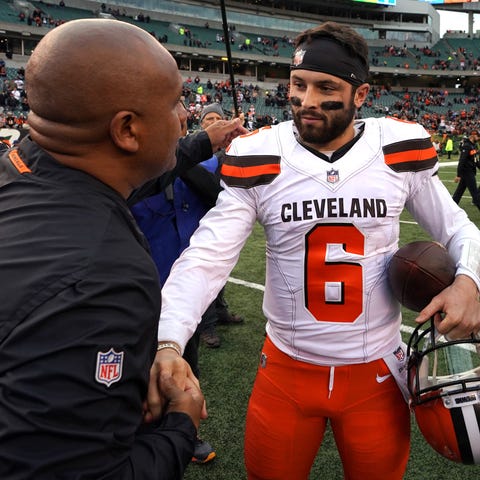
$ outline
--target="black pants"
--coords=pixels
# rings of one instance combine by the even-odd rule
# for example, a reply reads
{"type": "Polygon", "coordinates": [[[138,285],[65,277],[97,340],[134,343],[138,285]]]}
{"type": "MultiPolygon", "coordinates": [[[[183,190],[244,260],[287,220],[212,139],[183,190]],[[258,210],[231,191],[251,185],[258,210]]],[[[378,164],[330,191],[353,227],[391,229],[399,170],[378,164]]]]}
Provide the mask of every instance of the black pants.
{"type": "Polygon", "coordinates": [[[201,321],[194,334],[187,343],[183,357],[189,364],[196,377],[199,378],[198,355],[200,336],[201,332],[214,329],[217,323],[218,315],[228,311],[228,307],[224,297],[224,288],[222,288],[217,297],[209,306],[203,315],[201,321]]]}
{"type": "Polygon", "coordinates": [[[477,187],[476,180],[475,171],[467,171],[461,172],[460,180],[454,193],[452,198],[458,205],[466,189],[471,193],[472,199],[473,204],[477,206],[480,210],[480,204],[479,191],[477,187]]]}
{"type": "Polygon", "coordinates": [[[202,319],[195,332],[186,345],[183,357],[189,364],[195,376],[199,378],[198,351],[199,350],[200,336],[201,332],[215,326],[216,322],[216,314],[215,299],[202,316],[202,319]]]}

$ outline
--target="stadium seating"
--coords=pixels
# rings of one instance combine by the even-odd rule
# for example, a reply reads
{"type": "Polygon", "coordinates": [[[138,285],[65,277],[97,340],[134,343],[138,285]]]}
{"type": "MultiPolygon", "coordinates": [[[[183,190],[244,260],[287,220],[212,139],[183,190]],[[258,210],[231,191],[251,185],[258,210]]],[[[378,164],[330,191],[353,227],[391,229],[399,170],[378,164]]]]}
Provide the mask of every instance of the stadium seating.
{"type": "Polygon", "coordinates": [[[61,7],[57,4],[41,2],[37,2],[33,1],[35,2],[31,2],[35,7],[42,11],[45,16],[50,18],[54,20],[59,20],[66,21],[84,18],[94,18],[98,16],[92,11],[83,9],[68,7],[61,7]]]}
{"type": "Polygon", "coordinates": [[[16,12],[11,3],[3,1],[0,1],[0,20],[1,22],[12,23],[17,22],[19,21],[18,16],[18,12],[16,12]]]}

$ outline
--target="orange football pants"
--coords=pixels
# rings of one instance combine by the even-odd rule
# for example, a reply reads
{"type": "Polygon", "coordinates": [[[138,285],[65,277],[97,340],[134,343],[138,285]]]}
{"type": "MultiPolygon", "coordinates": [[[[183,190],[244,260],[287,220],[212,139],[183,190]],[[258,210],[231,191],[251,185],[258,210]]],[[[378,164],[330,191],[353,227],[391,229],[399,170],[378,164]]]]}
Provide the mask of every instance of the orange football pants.
{"type": "MultiPolygon", "coordinates": [[[[313,462],[321,444],[329,420],[342,462],[345,480],[399,480],[403,478],[409,456],[410,440],[410,415],[408,406],[383,360],[379,360],[368,363],[336,367],[324,367],[294,360],[276,348],[267,337],[264,345],[256,378],[247,412],[245,440],[245,462],[249,480],[307,480],[313,462]]],[[[331,479],[326,471],[324,479],[331,479]]]]}

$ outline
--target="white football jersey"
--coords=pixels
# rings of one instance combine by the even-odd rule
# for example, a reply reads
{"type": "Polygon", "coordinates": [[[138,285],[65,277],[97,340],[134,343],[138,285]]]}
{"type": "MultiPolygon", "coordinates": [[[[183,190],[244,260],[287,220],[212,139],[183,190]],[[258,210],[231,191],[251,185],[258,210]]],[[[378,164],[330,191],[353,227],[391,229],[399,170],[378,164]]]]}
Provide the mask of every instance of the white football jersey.
{"type": "MultiPolygon", "coordinates": [[[[421,125],[387,118],[356,121],[356,130],[363,128],[363,133],[350,149],[333,162],[326,161],[308,150],[296,140],[293,122],[285,122],[235,139],[228,150],[222,174],[224,188],[215,207],[207,213],[191,240],[190,246],[175,264],[162,292],[162,311],[159,326],[159,340],[174,340],[183,346],[194,331],[204,311],[225,283],[256,221],[264,227],[266,238],[266,282],[263,306],[269,336],[278,348],[295,359],[322,365],[338,365],[367,362],[384,357],[394,351],[400,342],[400,307],[388,288],[386,271],[389,260],[398,247],[400,214],[406,206],[418,222],[459,261],[464,239],[473,239],[480,244],[479,231],[455,203],[439,179],[437,158],[428,133],[421,125]]],[[[474,273],[460,267],[461,272],[472,276],[478,284],[479,280],[474,273]]]]}

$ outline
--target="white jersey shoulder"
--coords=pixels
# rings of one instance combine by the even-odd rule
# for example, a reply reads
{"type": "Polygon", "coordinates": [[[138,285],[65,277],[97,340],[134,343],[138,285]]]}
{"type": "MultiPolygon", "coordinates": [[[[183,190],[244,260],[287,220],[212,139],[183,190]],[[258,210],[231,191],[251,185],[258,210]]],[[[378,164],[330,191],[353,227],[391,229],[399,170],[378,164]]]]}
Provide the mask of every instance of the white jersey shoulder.
{"type": "Polygon", "coordinates": [[[252,154],[259,155],[265,153],[270,155],[275,154],[281,155],[281,147],[279,141],[280,137],[284,139],[290,138],[291,142],[296,140],[293,134],[293,121],[279,123],[276,125],[264,127],[253,131],[248,134],[240,136],[233,140],[226,154],[243,155],[248,155],[252,154]]]}
{"type": "Polygon", "coordinates": [[[382,117],[378,118],[370,118],[363,120],[359,120],[356,122],[364,122],[368,128],[372,128],[375,125],[382,131],[383,135],[384,144],[388,144],[407,139],[424,138],[430,138],[429,134],[421,124],[397,119],[393,117],[382,117]]]}

